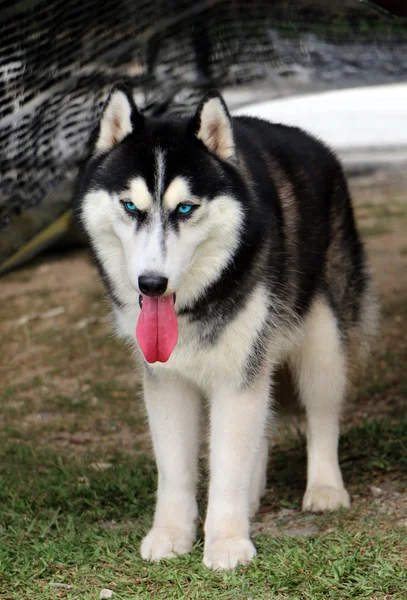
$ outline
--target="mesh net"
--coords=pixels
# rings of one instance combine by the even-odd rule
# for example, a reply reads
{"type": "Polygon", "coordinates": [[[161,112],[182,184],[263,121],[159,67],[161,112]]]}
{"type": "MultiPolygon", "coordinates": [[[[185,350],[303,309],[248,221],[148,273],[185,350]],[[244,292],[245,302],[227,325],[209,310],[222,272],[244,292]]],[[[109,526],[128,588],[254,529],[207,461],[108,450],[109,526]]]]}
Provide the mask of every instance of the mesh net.
{"type": "Polygon", "coordinates": [[[270,96],[298,90],[333,86],[347,82],[391,81],[407,78],[407,21],[380,13],[356,0],[343,2],[337,8],[325,2],[304,0],[300,2],[248,0],[118,0],[114,3],[95,0],[21,0],[17,2],[0,1],[0,178],[0,272],[31,255],[66,230],[73,186],[86,141],[110,88],[120,79],[132,87],[137,101],[149,115],[188,110],[202,95],[204,88],[216,86],[224,90],[232,107],[261,94],[270,96]]]}

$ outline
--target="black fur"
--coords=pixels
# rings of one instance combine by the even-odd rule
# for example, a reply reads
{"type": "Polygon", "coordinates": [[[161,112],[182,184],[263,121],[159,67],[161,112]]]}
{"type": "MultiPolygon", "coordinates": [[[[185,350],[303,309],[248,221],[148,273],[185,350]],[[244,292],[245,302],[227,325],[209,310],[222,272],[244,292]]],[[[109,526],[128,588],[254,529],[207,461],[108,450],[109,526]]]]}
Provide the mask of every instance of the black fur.
{"type": "MultiPolygon", "coordinates": [[[[197,137],[203,104],[210,98],[220,96],[215,92],[209,92],[192,118],[156,119],[145,120],[134,105],[133,132],[109,152],[92,156],[84,171],[79,192],[80,199],[86,191],[97,189],[120,192],[131,178],[141,174],[150,190],[154,192],[154,154],[159,147],[165,154],[165,175],[163,189],[178,175],[188,178],[194,195],[213,199],[223,192],[233,195],[244,211],[244,227],[232,262],[225,267],[219,278],[191,305],[178,307],[179,315],[199,324],[203,344],[213,344],[224,327],[243,306],[259,281],[266,281],[270,292],[270,307],[278,299],[277,316],[283,304],[287,315],[300,318],[305,315],[316,295],[323,295],[330,303],[342,327],[345,341],[347,327],[358,321],[361,297],[367,284],[363,248],[355,225],[350,197],[341,167],[335,156],[320,142],[300,129],[266,122],[255,118],[239,117],[231,119],[236,152],[233,160],[226,162],[210,151],[197,137]],[[273,159],[292,186],[295,204],[296,233],[293,241],[283,226],[288,216],[278,191],[278,185],[267,159],[273,159]],[[298,248],[298,257],[289,256],[292,243],[298,248]],[[336,245],[334,259],[329,255],[332,244],[336,245]],[[341,277],[335,277],[335,268],[341,271],[341,277]]],[[[261,364],[265,335],[263,331],[252,350],[248,371],[255,373],[261,364]]],[[[106,274],[100,269],[114,302],[118,303],[106,274]]],[[[174,220],[167,225],[177,229],[178,223],[174,220]]],[[[222,100],[225,113],[230,117],[222,100]]]]}

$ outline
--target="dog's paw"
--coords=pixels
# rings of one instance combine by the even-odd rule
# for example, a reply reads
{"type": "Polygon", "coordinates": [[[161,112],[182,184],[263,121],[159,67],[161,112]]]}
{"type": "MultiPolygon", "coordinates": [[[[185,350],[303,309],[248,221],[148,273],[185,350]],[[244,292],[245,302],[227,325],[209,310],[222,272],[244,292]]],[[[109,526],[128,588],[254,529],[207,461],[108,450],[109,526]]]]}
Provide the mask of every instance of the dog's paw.
{"type": "Polygon", "coordinates": [[[220,570],[229,570],[235,568],[238,564],[243,565],[248,563],[256,554],[256,550],[252,542],[246,538],[228,538],[215,541],[205,546],[204,555],[204,564],[211,569],[220,570]]]}
{"type": "Polygon", "coordinates": [[[173,558],[189,552],[192,550],[194,540],[190,533],[179,529],[152,528],[142,542],[140,552],[143,559],[153,561],[158,561],[165,558],[173,558]]]}
{"type": "Polygon", "coordinates": [[[338,509],[342,507],[346,508],[350,508],[350,498],[348,493],[345,488],[338,488],[331,486],[314,486],[307,490],[304,496],[302,506],[302,510],[305,511],[319,512],[330,511],[338,509]]]}

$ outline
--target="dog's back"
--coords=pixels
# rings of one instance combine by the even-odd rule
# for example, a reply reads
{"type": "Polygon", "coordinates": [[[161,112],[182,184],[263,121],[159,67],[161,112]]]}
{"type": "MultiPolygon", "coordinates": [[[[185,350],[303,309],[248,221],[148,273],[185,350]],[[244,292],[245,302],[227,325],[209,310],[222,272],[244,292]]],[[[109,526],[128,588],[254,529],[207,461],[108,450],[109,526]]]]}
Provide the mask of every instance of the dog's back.
{"type": "Polygon", "coordinates": [[[375,335],[377,324],[377,301],[372,285],[362,242],[356,227],[349,190],[340,163],[332,152],[320,141],[298,128],[269,123],[252,117],[236,117],[233,121],[238,163],[244,177],[253,183],[252,221],[257,224],[248,227],[252,248],[262,240],[264,259],[257,262],[265,268],[262,274],[285,304],[298,318],[305,314],[316,296],[323,296],[335,313],[344,342],[354,342],[356,333],[365,349],[371,337],[375,335]]]}

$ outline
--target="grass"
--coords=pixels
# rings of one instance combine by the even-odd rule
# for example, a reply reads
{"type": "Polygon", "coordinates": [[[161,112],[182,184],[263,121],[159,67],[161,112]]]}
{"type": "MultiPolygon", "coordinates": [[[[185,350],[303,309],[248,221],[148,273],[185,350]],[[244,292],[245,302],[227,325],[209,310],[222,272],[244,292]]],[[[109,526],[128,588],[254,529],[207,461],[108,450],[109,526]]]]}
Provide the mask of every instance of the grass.
{"type": "MultiPolygon", "coordinates": [[[[156,474],[152,461],[143,454],[135,459],[126,454],[68,456],[54,450],[29,443],[4,443],[1,457],[0,496],[2,519],[0,548],[0,598],[13,600],[62,598],[87,600],[97,598],[100,588],[111,588],[118,599],[213,598],[273,598],[307,600],[350,598],[384,598],[401,599],[407,596],[406,529],[385,514],[370,513],[358,502],[351,511],[312,518],[316,534],[305,537],[284,535],[284,519],[275,518],[281,529],[281,536],[260,535],[255,540],[259,555],[253,564],[232,573],[213,573],[203,567],[201,536],[191,555],[158,564],[147,564],[138,556],[138,546],[151,521],[156,474]],[[95,460],[109,459],[105,470],[94,469],[95,460]],[[72,589],[53,587],[56,583],[68,585],[72,589]]],[[[352,427],[342,440],[344,473],[353,492],[366,491],[370,482],[391,478],[398,480],[407,473],[406,419],[393,423],[387,419],[352,427]]],[[[303,480],[293,481],[293,473],[303,472],[304,454],[303,439],[294,436],[286,445],[274,450],[269,473],[274,480],[272,495],[276,507],[292,506],[296,511],[289,511],[297,520],[306,519],[298,511],[303,480]]],[[[205,504],[201,496],[201,514],[205,504]]]]}
{"type": "Polygon", "coordinates": [[[391,233],[391,228],[385,224],[381,223],[370,225],[365,225],[360,228],[361,234],[365,237],[374,237],[384,235],[391,233]]]}

